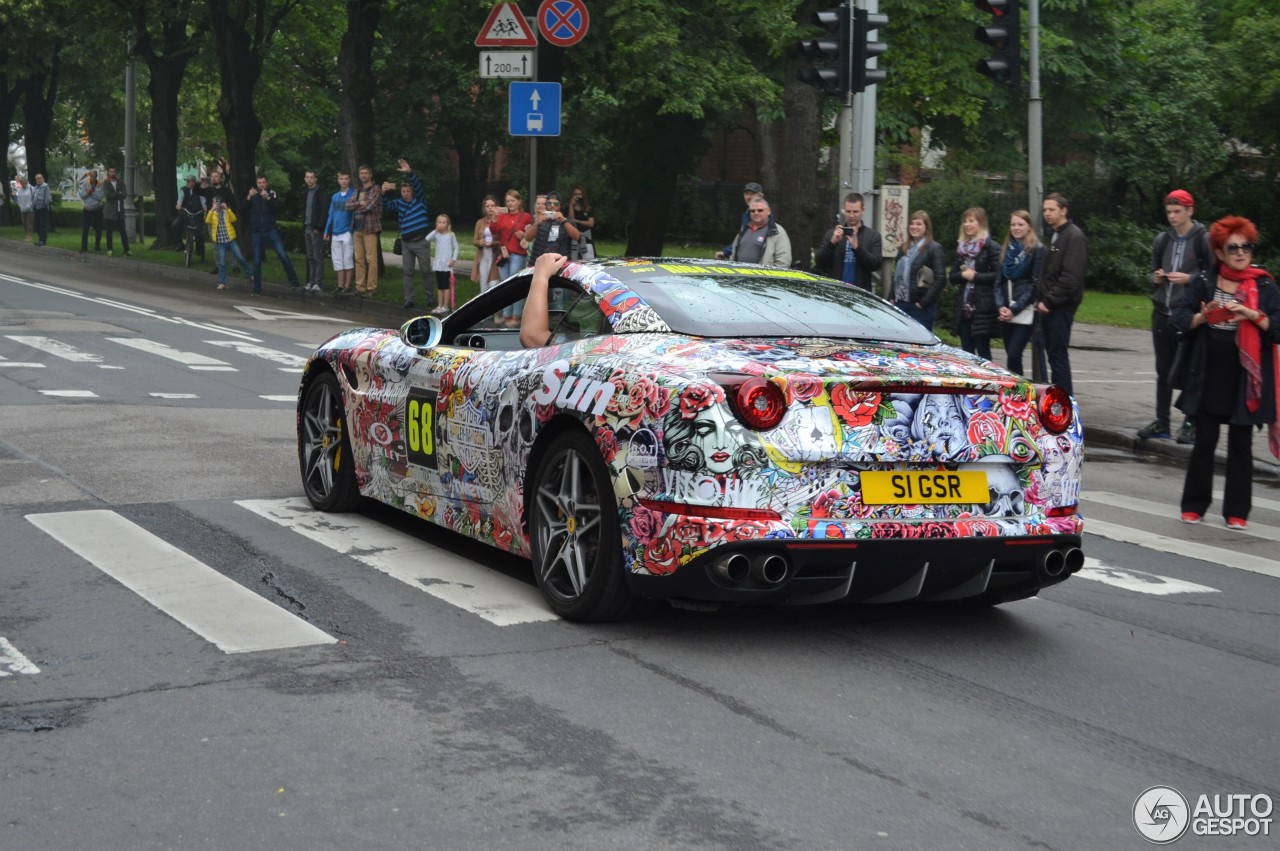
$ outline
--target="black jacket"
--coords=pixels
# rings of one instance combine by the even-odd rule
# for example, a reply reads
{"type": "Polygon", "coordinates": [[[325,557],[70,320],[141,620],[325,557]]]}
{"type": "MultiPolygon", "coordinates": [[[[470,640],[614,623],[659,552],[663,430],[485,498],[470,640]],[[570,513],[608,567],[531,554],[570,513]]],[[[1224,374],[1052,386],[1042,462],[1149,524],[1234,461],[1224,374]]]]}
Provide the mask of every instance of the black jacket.
{"type": "MultiPolygon", "coordinates": [[[[911,296],[910,301],[918,304],[924,309],[936,303],[946,283],[944,251],[938,242],[930,241],[915,257],[910,268],[909,277],[911,296]],[[916,285],[922,268],[927,265],[933,273],[933,282],[919,289],[916,285]]],[[[899,248],[898,264],[906,258],[908,245],[899,248]]],[[[897,299],[891,286],[890,297],[897,299]]]]}
{"type": "Polygon", "coordinates": [[[1150,296],[1158,313],[1169,315],[1173,305],[1187,290],[1191,281],[1182,286],[1171,284],[1165,277],[1157,281],[1151,279],[1157,269],[1188,273],[1194,279],[1198,273],[1207,273],[1216,264],[1208,243],[1207,231],[1201,223],[1194,222],[1186,237],[1186,244],[1179,268],[1172,268],[1176,234],[1172,228],[1167,229],[1156,238],[1153,247],[1149,281],[1153,287],[1150,296]]]}
{"type": "MultiPolygon", "coordinates": [[[[856,284],[859,288],[873,292],[873,274],[879,272],[883,261],[882,252],[882,238],[878,232],[864,224],[858,228],[858,247],[853,251],[857,269],[856,284]]],[[[842,279],[844,260],[844,242],[834,246],[831,241],[835,228],[827,229],[816,252],[815,265],[819,273],[838,280],[842,279]]]]}
{"type": "MultiPolygon", "coordinates": [[[[1188,283],[1186,297],[1175,303],[1171,316],[1171,323],[1192,345],[1188,370],[1182,392],[1174,405],[1190,418],[1197,413],[1206,377],[1205,373],[1208,349],[1206,325],[1190,330],[1191,321],[1205,303],[1212,300],[1218,268],[1215,262],[1208,274],[1202,273],[1188,283]]],[[[1280,293],[1273,278],[1265,275],[1258,279],[1258,309],[1270,318],[1268,330],[1262,334],[1263,341],[1261,363],[1263,382],[1261,403],[1256,411],[1249,413],[1245,401],[1246,373],[1241,370],[1235,411],[1230,421],[1234,425],[1261,425],[1270,423],[1275,419],[1276,405],[1273,360],[1276,356],[1276,344],[1280,343],[1280,293]]]]}
{"type": "MultiPolygon", "coordinates": [[[[331,195],[317,185],[311,204],[311,229],[316,232],[324,233],[326,226],[329,210],[331,195]]],[[[307,194],[310,190],[304,187],[303,193],[304,205],[307,194]]],[[[302,221],[306,221],[305,210],[302,221]]]]}
{"type": "Polygon", "coordinates": [[[1022,275],[1011,281],[1000,274],[994,293],[997,311],[1001,307],[1007,307],[1016,315],[1033,303],[1037,283],[1040,277],[1046,251],[1044,246],[1038,244],[1031,252],[1031,258],[1022,275]],[[1008,298],[1012,291],[1012,301],[1008,298]]]}
{"type": "MultiPolygon", "coordinates": [[[[972,298],[975,310],[972,319],[971,334],[976,337],[1000,336],[999,324],[996,316],[995,285],[1000,276],[1000,246],[988,236],[975,260],[972,298]]],[[[961,309],[966,282],[962,276],[963,262],[957,251],[950,275],[950,282],[957,286],[956,318],[962,318],[961,309]]]]}
{"type": "Polygon", "coordinates": [[[1087,244],[1084,233],[1070,220],[1057,233],[1056,242],[1051,243],[1046,239],[1046,256],[1037,289],[1037,300],[1042,301],[1051,309],[1074,311],[1083,300],[1087,255],[1087,244]]]}

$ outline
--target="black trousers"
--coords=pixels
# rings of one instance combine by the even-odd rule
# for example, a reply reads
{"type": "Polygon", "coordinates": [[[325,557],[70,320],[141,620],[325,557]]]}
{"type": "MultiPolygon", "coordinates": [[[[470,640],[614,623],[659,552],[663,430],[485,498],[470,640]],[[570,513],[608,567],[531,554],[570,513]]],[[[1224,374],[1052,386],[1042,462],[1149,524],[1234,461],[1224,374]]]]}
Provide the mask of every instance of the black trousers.
{"type": "MultiPolygon", "coordinates": [[[[1195,417],[1196,438],[1184,482],[1181,504],[1181,511],[1204,515],[1212,502],[1212,489],[1216,449],[1221,425],[1230,418],[1201,411],[1195,417]]],[[[1223,504],[1223,516],[1247,519],[1251,508],[1252,460],[1252,425],[1228,425],[1226,474],[1223,504]]]]}
{"type": "Polygon", "coordinates": [[[106,219],[107,246],[109,251],[113,251],[113,235],[118,232],[121,240],[122,252],[129,252],[129,247],[126,229],[126,222],[122,213],[118,219],[106,219]]]}
{"type": "Polygon", "coordinates": [[[1043,331],[1045,352],[1053,383],[1063,388],[1069,395],[1074,395],[1072,376],[1068,350],[1071,329],[1074,317],[1074,309],[1051,308],[1049,312],[1040,316],[1043,331]]]}
{"type": "Polygon", "coordinates": [[[35,209],[35,227],[38,244],[43,245],[46,243],[49,230],[50,212],[48,208],[35,209]]]}
{"type": "Polygon", "coordinates": [[[81,251],[87,251],[89,229],[93,228],[95,236],[95,251],[100,250],[104,216],[103,209],[82,210],[82,240],[81,251]]]}
{"type": "Polygon", "coordinates": [[[1171,404],[1173,389],[1169,384],[1168,378],[1178,346],[1178,335],[1171,325],[1169,315],[1153,309],[1152,318],[1152,338],[1155,357],[1156,385],[1156,399],[1155,416],[1167,424],[1170,420],[1171,404]]]}

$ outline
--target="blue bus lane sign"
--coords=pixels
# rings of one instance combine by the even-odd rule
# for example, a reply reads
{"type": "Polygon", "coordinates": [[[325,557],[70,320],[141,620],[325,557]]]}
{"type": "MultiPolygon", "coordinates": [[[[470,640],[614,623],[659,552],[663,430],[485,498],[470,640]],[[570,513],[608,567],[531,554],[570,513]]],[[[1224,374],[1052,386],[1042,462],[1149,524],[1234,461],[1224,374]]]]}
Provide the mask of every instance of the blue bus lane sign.
{"type": "Polygon", "coordinates": [[[509,134],[513,136],[539,136],[558,137],[561,132],[561,84],[552,82],[512,82],[509,91],[509,134]]]}

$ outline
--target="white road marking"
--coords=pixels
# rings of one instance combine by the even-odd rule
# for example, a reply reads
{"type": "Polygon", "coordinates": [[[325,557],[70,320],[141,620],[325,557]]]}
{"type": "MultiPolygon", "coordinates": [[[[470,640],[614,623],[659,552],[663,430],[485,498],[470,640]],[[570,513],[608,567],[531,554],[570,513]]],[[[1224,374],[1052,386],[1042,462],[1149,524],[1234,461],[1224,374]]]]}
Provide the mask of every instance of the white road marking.
{"type": "Polygon", "coordinates": [[[200,397],[196,394],[184,393],[153,392],[148,395],[155,398],[168,399],[197,399],[200,397]]]}
{"type": "Polygon", "coordinates": [[[1113,540],[1137,545],[1153,550],[1197,559],[1211,563],[1280,578],[1280,562],[1201,543],[1174,538],[1093,519],[1085,519],[1085,533],[1113,540]]]}
{"type": "MultiPolygon", "coordinates": [[[[1086,502],[1093,502],[1177,521],[1180,517],[1181,509],[1175,506],[1113,493],[1097,491],[1082,492],[1081,498],[1086,502]]],[[[1243,532],[1232,532],[1233,536],[1250,536],[1280,542],[1280,528],[1252,522],[1243,532]]],[[[1214,518],[1206,516],[1204,523],[1211,524],[1214,518]]],[[[1222,524],[1220,517],[1218,521],[1220,528],[1226,529],[1222,524]]],[[[1268,500],[1254,500],[1254,502],[1271,502],[1268,500]]]]}
{"type": "Polygon", "coordinates": [[[141,351],[181,363],[193,369],[199,369],[209,371],[238,371],[228,363],[196,353],[181,351],[155,341],[141,338],[128,338],[106,337],[111,341],[141,351]]]}
{"type": "Polygon", "coordinates": [[[497,572],[412,536],[352,514],[328,514],[315,511],[304,498],[279,500],[246,500],[236,502],[242,507],[323,545],[383,572],[415,588],[472,613],[498,626],[556,620],[557,616],[548,609],[537,588],[497,572]]]}
{"type": "Polygon", "coordinates": [[[52,397],[77,398],[98,398],[97,394],[92,391],[86,390],[39,390],[41,394],[52,397]]]}
{"type": "Polygon", "coordinates": [[[267,348],[246,341],[232,340],[211,340],[204,343],[216,346],[230,348],[241,353],[261,358],[276,363],[284,365],[289,371],[300,370],[307,362],[306,358],[296,355],[267,348]]]}
{"type": "MultiPolygon", "coordinates": [[[[1276,511],[1280,511],[1280,501],[1260,497],[1253,493],[1250,500],[1252,507],[1267,510],[1276,511]]],[[[1221,503],[1224,498],[1223,490],[1213,490],[1213,499],[1221,503]]],[[[1252,520],[1249,528],[1253,527],[1252,520]]]]}
{"type": "Polygon", "coordinates": [[[62,342],[41,336],[30,336],[6,335],[6,338],[65,360],[80,363],[100,363],[104,360],[101,355],[82,351],[62,342]]]}
{"type": "Polygon", "coordinates": [[[337,643],[331,636],[256,594],[132,522],[107,509],[28,515],[28,521],[189,629],[219,647],[225,654],[337,643]]]}
{"type": "Polygon", "coordinates": [[[1086,557],[1084,567],[1075,575],[1080,578],[1096,581],[1135,592],[1162,596],[1183,593],[1217,593],[1219,589],[1128,568],[1119,568],[1105,564],[1094,558],[1086,557]]]}
{"type": "Polygon", "coordinates": [[[283,402],[297,402],[297,394],[293,395],[260,395],[260,398],[270,401],[283,402]]]}
{"type": "Polygon", "coordinates": [[[292,320],[324,321],[345,324],[350,324],[349,320],[339,318],[281,310],[236,304],[232,306],[254,319],[263,321],[292,320]]]}
{"type": "Polygon", "coordinates": [[[9,361],[0,357],[0,368],[46,368],[44,363],[9,361]]]}
{"type": "Polygon", "coordinates": [[[39,674],[41,670],[19,651],[4,637],[0,635],[0,677],[5,677],[14,674],[39,674]]]}

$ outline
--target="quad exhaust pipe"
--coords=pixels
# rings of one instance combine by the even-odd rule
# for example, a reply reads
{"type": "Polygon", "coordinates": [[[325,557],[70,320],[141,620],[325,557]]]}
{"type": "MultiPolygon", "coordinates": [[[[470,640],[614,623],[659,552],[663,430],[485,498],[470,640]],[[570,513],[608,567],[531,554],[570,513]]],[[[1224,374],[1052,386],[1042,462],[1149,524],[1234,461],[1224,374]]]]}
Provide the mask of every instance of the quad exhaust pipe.
{"type": "Polygon", "coordinates": [[[749,578],[760,585],[775,586],[782,583],[787,577],[790,571],[789,561],[783,555],[773,554],[758,556],[753,560],[743,553],[734,553],[715,560],[711,568],[715,576],[724,583],[731,585],[740,585],[749,578]]]}

